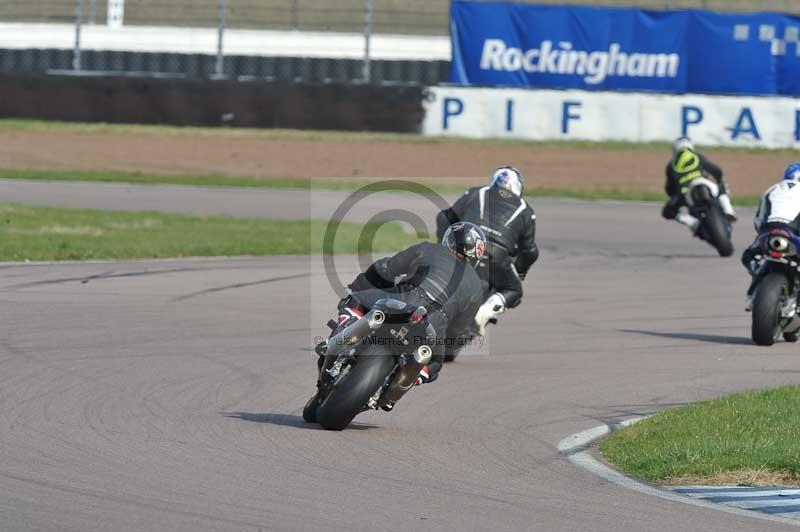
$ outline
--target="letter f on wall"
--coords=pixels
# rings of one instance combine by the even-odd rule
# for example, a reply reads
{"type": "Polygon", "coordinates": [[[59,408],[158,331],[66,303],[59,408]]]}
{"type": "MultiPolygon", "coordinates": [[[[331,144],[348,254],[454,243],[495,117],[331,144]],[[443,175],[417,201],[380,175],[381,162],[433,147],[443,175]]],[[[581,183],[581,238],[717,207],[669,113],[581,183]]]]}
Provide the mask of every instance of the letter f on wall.
{"type": "Polygon", "coordinates": [[[564,101],[562,105],[562,113],[561,130],[562,134],[567,134],[569,131],[569,122],[573,120],[578,120],[582,117],[577,113],[577,110],[583,105],[580,101],[564,101]],[[576,113],[572,113],[573,107],[576,111],[576,113]]]}

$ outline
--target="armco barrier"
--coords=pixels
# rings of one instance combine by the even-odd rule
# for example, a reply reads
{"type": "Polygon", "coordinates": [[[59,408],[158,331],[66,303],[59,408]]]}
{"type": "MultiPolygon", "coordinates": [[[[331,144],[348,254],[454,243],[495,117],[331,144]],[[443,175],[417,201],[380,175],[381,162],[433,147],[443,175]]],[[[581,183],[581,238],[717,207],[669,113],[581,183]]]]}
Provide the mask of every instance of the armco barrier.
{"type": "MultiPolygon", "coordinates": [[[[225,78],[300,83],[345,83],[362,80],[363,74],[363,64],[361,60],[349,58],[227,55],[223,67],[225,78]]],[[[192,79],[207,79],[215,74],[216,57],[210,54],[157,52],[84,50],[81,55],[81,65],[86,75],[114,75],[165,76],[182,77],[192,79]]],[[[371,81],[376,84],[393,83],[433,85],[448,80],[450,63],[444,60],[380,59],[371,62],[371,81]]],[[[67,49],[0,49],[0,74],[38,74],[56,70],[66,71],[73,69],[73,52],[67,49]]]]}
{"type": "Polygon", "coordinates": [[[422,132],[427,135],[446,135],[482,138],[506,138],[540,140],[574,140],[647,142],[672,140],[681,135],[689,135],[700,144],[711,145],[777,148],[800,148],[800,99],[784,97],[748,97],[607,92],[572,90],[487,89],[452,87],[429,87],[425,105],[426,112],[422,132]]]}
{"type": "Polygon", "coordinates": [[[46,76],[22,76],[0,75],[0,117],[72,121],[208,126],[226,125],[250,127],[415,132],[419,131],[423,116],[423,89],[419,87],[322,84],[301,84],[110,77],[46,76]]]}

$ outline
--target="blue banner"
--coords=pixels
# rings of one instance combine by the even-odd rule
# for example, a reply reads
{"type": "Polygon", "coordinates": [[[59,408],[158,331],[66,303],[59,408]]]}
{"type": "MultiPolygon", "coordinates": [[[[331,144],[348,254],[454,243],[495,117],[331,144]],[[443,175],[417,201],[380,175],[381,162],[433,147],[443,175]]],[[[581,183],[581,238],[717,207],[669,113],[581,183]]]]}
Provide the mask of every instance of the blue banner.
{"type": "Polygon", "coordinates": [[[451,81],[460,85],[513,86],[599,90],[637,90],[678,93],[775,94],[800,96],[800,17],[771,13],[718,13],[700,10],[680,10],[658,11],[622,8],[603,8],[453,0],[451,7],[452,60],[451,81]]]}

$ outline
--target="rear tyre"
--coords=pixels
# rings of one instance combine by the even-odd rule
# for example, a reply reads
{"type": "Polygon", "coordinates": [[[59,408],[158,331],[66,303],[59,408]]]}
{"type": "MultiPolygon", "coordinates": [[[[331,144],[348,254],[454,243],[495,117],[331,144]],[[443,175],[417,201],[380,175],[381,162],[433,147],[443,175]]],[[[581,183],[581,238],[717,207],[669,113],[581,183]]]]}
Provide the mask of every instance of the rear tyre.
{"type": "Polygon", "coordinates": [[[395,359],[391,352],[380,346],[373,346],[360,355],[350,369],[348,373],[330,392],[317,408],[316,417],[319,424],[323,427],[330,430],[343,430],[365,407],[369,399],[385,381],[395,366],[395,359]]]}
{"type": "Polygon", "coordinates": [[[734,249],[724,216],[717,207],[712,207],[708,212],[705,220],[707,233],[711,244],[715,247],[721,257],[727,257],[733,255],[734,249]]]}
{"type": "Polygon", "coordinates": [[[756,288],[753,301],[752,316],[752,339],[755,344],[765,346],[773,345],[776,339],[781,335],[781,321],[780,308],[787,286],[787,278],[781,273],[773,272],[764,277],[756,288]]]}

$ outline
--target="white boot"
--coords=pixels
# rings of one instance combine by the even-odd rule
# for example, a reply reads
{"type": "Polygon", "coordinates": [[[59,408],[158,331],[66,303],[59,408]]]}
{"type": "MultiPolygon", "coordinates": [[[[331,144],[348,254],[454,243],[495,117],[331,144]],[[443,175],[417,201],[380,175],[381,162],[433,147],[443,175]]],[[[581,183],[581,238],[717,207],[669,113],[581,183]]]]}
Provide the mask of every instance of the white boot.
{"type": "Polygon", "coordinates": [[[731,203],[730,197],[726,194],[722,194],[718,196],[719,204],[723,211],[730,221],[736,221],[737,217],[734,209],[731,203]]]}
{"type": "Polygon", "coordinates": [[[485,334],[485,328],[491,319],[495,319],[505,311],[506,307],[504,298],[499,292],[491,295],[479,309],[476,314],[474,319],[477,326],[479,334],[483,337],[485,334]]]}
{"type": "Polygon", "coordinates": [[[676,221],[688,227],[693,235],[695,235],[700,225],[700,220],[690,214],[683,212],[679,212],[676,217],[676,221]]]}

